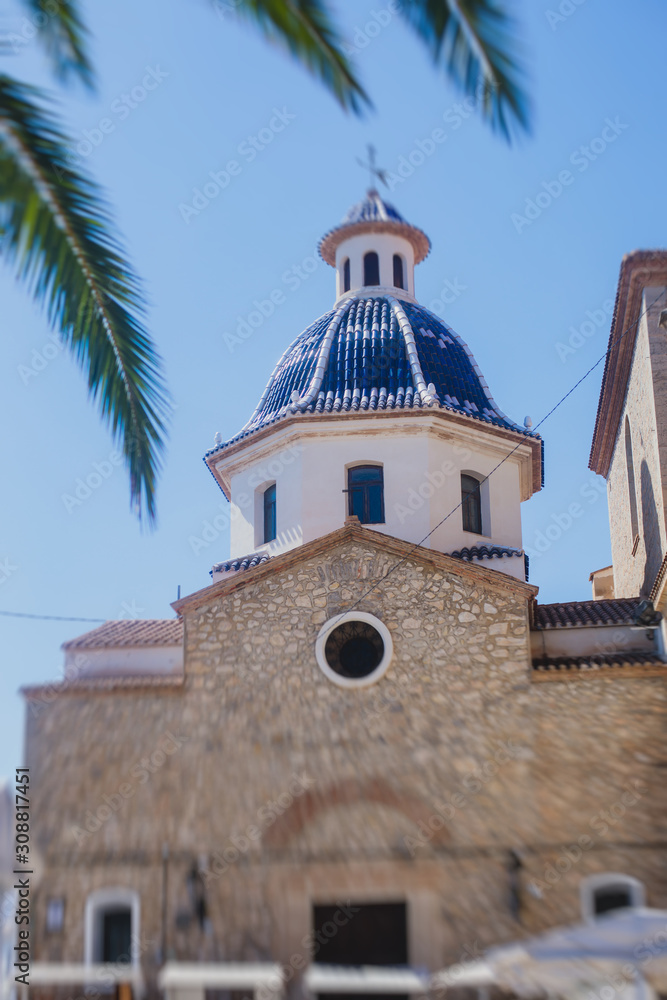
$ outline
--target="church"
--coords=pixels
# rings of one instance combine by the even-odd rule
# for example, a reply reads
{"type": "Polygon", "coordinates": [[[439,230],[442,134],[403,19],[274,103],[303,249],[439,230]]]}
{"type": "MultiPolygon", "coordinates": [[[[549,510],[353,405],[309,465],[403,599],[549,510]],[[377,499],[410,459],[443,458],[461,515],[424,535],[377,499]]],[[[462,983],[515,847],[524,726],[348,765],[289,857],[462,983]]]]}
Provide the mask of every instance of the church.
{"type": "Polygon", "coordinates": [[[667,300],[667,251],[635,252],[623,260],[591,454],[591,469],[607,478],[613,565],[591,572],[591,601],[540,605],[522,543],[521,504],[543,487],[543,440],[530,426],[508,417],[496,403],[465,341],[416,298],[414,271],[431,250],[429,237],[372,190],[319,243],[320,256],[335,271],[334,305],[284,349],[248,422],[230,438],[218,434],[204,461],[231,506],[231,550],[201,589],[178,600],[165,620],[111,621],[64,644],[65,680],[26,689],[26,761],[34,794],[34,882],[31,991],[43,998],[109,995],[189,1000],[318,996],[324,1000],[424,996],[432,975],[505,942],[628,906],[667,907],[667,792],[664,781],[667,668],[662,617],[667,601],[667,300]]]}

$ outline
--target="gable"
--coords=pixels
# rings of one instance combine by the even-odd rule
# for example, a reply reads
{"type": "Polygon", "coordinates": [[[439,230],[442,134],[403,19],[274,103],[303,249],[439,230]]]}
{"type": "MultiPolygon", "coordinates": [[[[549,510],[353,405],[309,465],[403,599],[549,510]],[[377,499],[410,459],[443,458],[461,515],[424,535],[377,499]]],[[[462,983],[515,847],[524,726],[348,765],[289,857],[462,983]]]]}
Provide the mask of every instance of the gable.
{"type": "MultiPolygon", "coordinates": [[[[303,566],[314,560],[319,568],[329,563],[345,561],[345,546],[353,543],[357,554],[363,550],[370,561],[365,569],[358,569],[369,581],[369,586],[381,587],[384,578],[392,575],[396,567],[405,563],[415,567],[430,567],[478,584],[490,592],[510,593],[525,600],[535,597],[539,589],[501,572],[457,559],[423,546],[413,544],[361,526],[356,518],[349,518],[344,527],[324,536],[244,570],[231,578],[227,578],[177,601],[171,605],[178,614],[186,614],[216,599],[303,566]]],[[[348,571],[338,569],[345,575],[348,571]]]]}
{"type": "Polygon", "coordinates": [[[185,619],[185,676],[195,679],[236,711],[267,714],[267,726],[272,724],[271,714],[281,705],[276,721],[276,738],[284,739],[286,713],[301,727],[316,703],[324,721],[314,722],[318,733],[322,724],[338,731],[338,713],[354,708],[364,730],[409,730],[418,716],[460,717],[474,704],[504,693],[510,683],[525,683],[530,673],[528,599],[536,590],[508,576],[434,553],[410,551],[409,546],[366,529],[354,528],[329,535],[327,547],[309,544],[241,575],[239,582],[225,580],[177,603],[185,619]],[[327,627],[337,627],[341,615],[349,612],[352,619],[372,620],[389,634],[391,649],[385,670],[375,678],[349,684],[328,673],[317,651],[318,638],[327,627]]]}

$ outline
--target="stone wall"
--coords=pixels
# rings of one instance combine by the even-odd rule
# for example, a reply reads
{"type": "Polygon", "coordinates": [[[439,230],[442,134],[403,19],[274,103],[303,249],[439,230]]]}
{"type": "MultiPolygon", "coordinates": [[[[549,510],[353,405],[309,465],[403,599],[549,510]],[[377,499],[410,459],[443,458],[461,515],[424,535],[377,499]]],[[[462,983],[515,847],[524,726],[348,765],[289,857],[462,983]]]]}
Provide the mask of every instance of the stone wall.
{"type": "Polygon", "coordinates": [[[44,859],[36,932],[39,957],[81,961],[84,899],[93,888],[125,884],[142,894],[142,955],[147,975],[153,976],[160,956],[162,895],[166,891],[166,954],[184,960],[278,959],[296,973],[316,948],[309,939],[312,903],[339,904],[407,900],[411,962],[434,969],[496,943],[578,917],[578,882],[584,873],[621,870],[649,884],[649,905],[667,905],[665,858],[655,845],[664,841],[663,750],[666,688],[663,679],[597,679],[575,683],[531,684],[527,607],[534,589],[495,571],[474,567],[356,528],[347,529],[184,600],[186,673],[182,689],[93,693],[71,687],[28,722],[28,754],[33,773],[38,845],[44,859]],[[315,662],[314,643],[322,623],[351,606],[378,616],[393,634],[394,659],[384,679],[367,689],[343,689],[329,682],[315,662]],[[62,894],[67,899],[64,934],[44,935],[43,901],[62,894]],[[193,905],[187,876],[195,867],[205,896],[209,920],[186,922],[193,905]],[[599,815],[621,801],[629,786],[636,798],[611,824],[599,815]],[[566,850],[586,834],[592,840],[569,865],[566,850]],[[512,893],[512,850],[521,858],[517,899],[512,893]]]}
{"type": "Polygon", "coordinates": [[[664,491],[667,484],[667,344],[664,331],[658,326],[659,315],[663,305],[650,306],[663,289],[647,288],[644,292],[642,309],[646,312],[640,320],[625,403],[608,480],[608,498],[614,572],[614,591],[616,597],[648,596],[667,548],[665,521],[664,491]],[[630,510],[630,500],[625,442],[625,421],[627,416],[631,427],[636,501],[639,527],[639,543],[634,554],[630,510]]]}

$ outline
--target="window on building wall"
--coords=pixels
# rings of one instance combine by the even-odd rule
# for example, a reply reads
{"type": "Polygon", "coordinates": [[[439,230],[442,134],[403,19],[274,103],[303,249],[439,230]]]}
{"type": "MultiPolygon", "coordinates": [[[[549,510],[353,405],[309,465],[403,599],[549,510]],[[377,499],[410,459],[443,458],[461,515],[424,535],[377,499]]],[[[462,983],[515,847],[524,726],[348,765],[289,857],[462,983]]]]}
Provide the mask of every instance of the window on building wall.
{"type": "Polygon", "coordinates": [[[384,523],[383,466],[363,465],[348,469],[348,510],[350,515],[356,515],[361,523],[384,523]]]}
{"type": "Polygon", "coordinates": [[[118,887],[98,890],[90,894],[86,901],[85,916],[84,956],[86,964],[115,963],[135,964],[138,959],[135,944],[138,938],[140,908],[139,897],[135,891],[118,887]]]}
{"type": "Polygon", "coordinates": [[[346,258],[343,265],[343,292],[349,291],[351,286],[350,267],[350,259],[346,258]]]}
{"type": "Polygon", "coordinates": [[[275,482],[265,490],[263,496],[263,539],[264,543],[270,542],[276,538],[277,534],[276,485],[275,482]]]}
{"type": "Polygon", "coordinates": [[[100,914],[101,925],[100,930],[100,951],[98,961],[102,963],[131,963],[132,920],[130,906],[119,906],[106,909],[100,914]]]}
{"type": "Polygon", "coordinates": [[[62,932],[64,924],[64,911],[65,901],[61,896],[57,898],[51,898],[47,900],[46,911],[46,931],[50,933],[62,932]]]}
{"type": "Polygon", "coordinates": [[[640,907],[645,905],[645,894],[643,884],[636,879],[626,875],[613,873],[605,873],[587,878],[582,881],[581,890],[582,911],[585,918],[592,920],[619,909],[624,909],[630,907],[640,907]]]}
{"type": "Polygon", "coordinates": [[[482,534],[481,484],[480,480],[468,474],[461,474],[462,514],[463,529],[477,534],[482,534]]]}
{"type": "Polygon", "coordinates": [[[364,271],[364,285],[380,285],[379,264],[379,258],[376,252],[372,251],[365,254],[363,259],[364,271]]]}
{"type": "Polygon", "coordinates": [[[632,543],[634,548],[634,543],[639,533],[637,503],[631,430],[629,420],[626,415],[625,424],[625,441],[626,463],[628,484],[631,525],[632,543]]]}
{"type": "Polygon", "coordinates": [[[404,277],[404,272],[403,261],[400,255],[394,253],[393,258],[393,283],[395,287],[403,289],[405,288],[404,277]]]}

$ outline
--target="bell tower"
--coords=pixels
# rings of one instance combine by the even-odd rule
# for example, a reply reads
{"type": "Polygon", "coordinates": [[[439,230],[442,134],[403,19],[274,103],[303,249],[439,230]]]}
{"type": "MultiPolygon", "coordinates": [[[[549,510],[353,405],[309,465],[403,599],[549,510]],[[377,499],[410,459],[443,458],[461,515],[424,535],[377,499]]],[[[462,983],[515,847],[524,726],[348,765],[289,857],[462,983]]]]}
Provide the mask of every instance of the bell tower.
{"type": "Polygon", "coordinates": [[[606,478],[613,564],[591,574],[594,597],[630,598],[640,596],[651,600],[664,613],[667,602],[667,533],[666,510],[667,476],[667,250],[633,252],[625,257],[622,263],[589,465],[592,470],[606,478]]]}
{"type": "Polygon", "coordinates": [[[389,292],[400,299],[415,301],[414,269],[430,252],[430,240],[420,229],[405,222],[393,208],[386,204],[375,189],[369,189],[364,200],[352,207],[338,227],[328,233],[321,241],[320,252],[323,259],[337,270],[337,302],[345,296],[354,296],[363,290],[369,293],[389,292]]]}

